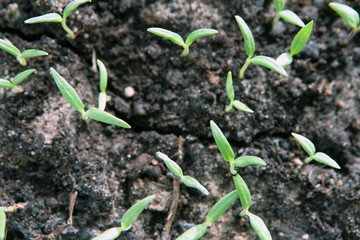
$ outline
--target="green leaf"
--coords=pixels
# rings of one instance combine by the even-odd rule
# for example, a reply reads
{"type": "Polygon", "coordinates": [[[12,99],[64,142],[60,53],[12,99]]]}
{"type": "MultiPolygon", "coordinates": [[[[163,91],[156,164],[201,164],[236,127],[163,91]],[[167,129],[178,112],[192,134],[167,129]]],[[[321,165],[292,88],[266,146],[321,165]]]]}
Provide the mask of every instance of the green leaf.
{"type": "Polygon", "coordinates": [[[297,14],[290,10],[282,10],[279,14],[280,17],[284,20],[290,23],[300,27],[304,27],[305,25],[303,21],[299,18],[297,14]]]}
{"type": "Polygon", "coordinates": [[[161,28],[154,27],[152,28],[148,28],[147,31],[156,35],[164,38],[167,39],[180,46],[184,46],[183,47],[186,45],[184,41],[180,35],[174,32],[161,28]]]}
{"type": "Polygon", "coordinates": [[[179,177],[182,178],[183,176],[183,172],[179,165],[174,161],[170,159],[167,155],[161,152],[157,152],[156,155],[158,158],[165,162],[165,163],[167,167],[174,175],[179,177]]]}
{"type": "Polygon", "coordinates": [[[50,68],[51,73],[58,87],[62,94],[72,107],[76,110],[80,112],[81,112],[83,116],[85,112],[84,108],[83,103],[80,98],[75,89],[59,74],[52,68],[50,68]]]}
{"type": "Polygon", "coordinates": [[[279,65],[283,67],[292,63],[293,59],[293,57],[288,53],[282,53],[277,59],[276,57],[276,61],[279,65]]]}
{"type": "Polygon", "coordinates": [[[229,71],[227,77],[226,85],[226,89],[227,95],[231,102],[233,101],[235,96],[234,91],[232,78],[232,74],[231,71],[229,71]]]}
{"type": "Polygon", "coordinates": [[[30,49],[26,50],[21,53],[21,57],[24,58],[31,58],[39,56],[47,56],[48,54],[47,52],[39,50],[33,49],[30,49]]]}
{"type": "Polygon", "coordinates": [[[215,122],[211,120],[210,123],[212,134],[217,145],[222,155],[225,160],[231,163],[234,160],[235,156],[233,151],[228,141],[224,135],[221,130],[216,124],[215,122]]]}
{"type": "Polygon", "coordinates": [[[114,125],[125,128],[130,128],[132,127],[123,120],[116,117],[109,113],[94,107],[90,107],[86,112],[86,116],[87,116],[92,119],[98,121],[109,124],[114,125]]]}
{"type": "Polygon", "coordinates": [[[101,92],[99,93],[98,102],[98,107],[99,109],[104,111],[106,106],[107,98],[107,94],[105,92],[101,92]]]}
{"type": "Polygon", "coordinates": [[[189,229],[177,238],[175,239],[178,240],[197,240],[201,238],[206,232],[206,230],[208,226],[207,224],[199,224],[189,229]]]}
{"type": "Polygon", "coordinates": [[[72,12],[80,5],[88,2],[91,2],[91,0],[75,0],[73,1],[66,6],[63,12],[63,19],[66,19],[71,13],[72,12]]]}
{"type": "Polygon", "coordinates": [[[4,240],[5,239],[6,225],[6,215],[4,211],[0,210],[0,240],[4,240]]]}
{"type": "Polygon", "coordinates": [[[244,39],[246,51],[248,58],[251,58],[253,55],[255,51],[255,44],[253,36],[251,31],[246,23],[240,16],[236,15],[235,18],[240,29],[242,33],[244,39]]]}
{"type": "Polygon", "coordinates": [[[318,152],[314,154],[313,157],[314,160],[329,166],[336,169],[341,169],[341,168],[336,161],[331,158],[331,157],[326,154],[321,152],[318,152]]]}
{"type": "Polygon", "coordinates": [[[309,39],[312,31],[313,24],[313,20],[307,24],[297,33],[292,42],[290,48],[290,55],[293,56],[303,50],[309,39]]]}
{"type": "Polygon", "coordinates": [[[18,74],[13,78],[12,83],[15,86],[22,82],[25,79],[34,72],[37,70],[35,69],[28,69],[30,70],[26,70],[18,74]]]}
{"type": "Polygon", "coordinates": [[[124,228],[118,227],[113,227],[115,228],[111,228],[105,231],[96,237],[94,238],[91,239],[93,240],[113,240],[117,238],[121,233],[123,229],[124,228]]]}
{"type": "Polygon", "coordinates": [[[41,23],[54,22],[60,22],[62,21],[62,17],[59,14],[55,13],[49,13],[40,16],[31,18],[24,21],[27,24],[41,23]]]}
{"type": "Polygon", "coordinates": [[[215,222],[222,214],[226,212],[233,202],[238,198],[238,194],[236,190],[234,190],[225,196],[220,200],[212,207],[207,215],[207,218],[206,223],[209,224],[215,222]]]}
{"type": "Polygon", "coordinates": [[[108,76],[106,68],[102,61],[98,60],[97,59],[97,63],[100,75],[100,90],[101,92],[105,92],[107,87],[108,76]]]}
{"type": "Polygon", "coordinates": [[[219,31],[212,29],[199,29],[190,33],[188,37],[186,39],[186,45],[189,46],[196,40],[199,38],[215,34],[219,33],[217,32],[219,31]]]}
{"type": "Polygon", "coordinates": [[[253,214],[249,212],[247,212],[247,216],[250,218],[250,222],[253,228],[261,240],[272,240],[272,238],[270,233],[268,229],[262,219],[256,215],[253,214]]]}
{"type": "Polygon", "coordinates": [[[16,57],[20,56],[21,54],[20,50],[16,47],[9,41],[8,40],[0,39],[0,48],[16,57]]]}
{"type": "Polygon", "coordinates": [[[359,15],[357,11],[350,7],[344,4],[334,2],[330,2],[332,3],[329,3],[330,8],[331,8],[341,16],[349,26],[355,29],[358,27],[359,23],[359,15]]]}
{"type": "Polygon", "coordinates": [[[236,167],[243,167],[253,165],[257,165],[266,166],[266,162],[259,157],[255,156],[242,156],[237,158],[236,158],[233,164],[236,167]]]}
{"type": "Polygon", "coordinates": [[[233,180],[236,187],[236,189],[242,205],[245,210],[248,210],[251,204],[251,196],[248,188],[245,182],[238,173],[234,177],[233,175],[233,180]]]}
{"type": "Polygon", "coordinates": [[[0,79],[0,88],[12,88],[13,86],[13,84],[8,80],[4,79],[0,79]]]}
{"type": "Polygon", "coordinates": [[[273,0],[273,1],[275,5],[277,13],[278,12],[282,11],[284,9],[285,1],[286,0],[273,0]]]}
{"type": "Polygon", "coordinates": [[[292,135],[297,141],[301,146],[308,154],[312,158],[316,151],[314,144],[307,138],[299,134],[293,132],[292,135]]]}
{"type": "Polygon", "coordinates": [[[258,55],[260,56],[256,56],[250,60],[251,62],[252,63],[263,66],[275,71],[276,72],[282,75],[287,76],[287,74],[284,68],[277,63],[276,60],[270,57],[264,56],[258,55]]]}
{"type": "Polygon", "coordinates": [[[151,195],[141,200],[135,204],[129,209],[126,211],[121,220],[121,227],[125,230],[129,229],[135,220],[142,212],[155,197],[155,195],[151,195]]]}
{"type": "Polygon", "coordinates": [[[243,103],[238,100],[234,100],[233,102],[233,106],[237,109],[241,111],[252,113],[253,113],[253,110],[252,110],[247,106],[243,103]]]}
{"type": "Polygon", "coordinates": [[[181,179],[182,181],[186,186],[194,188],[200,191],[205,195],[208,195],[209,193],[207,189],[202,185],[194,178],[190,176],[183,176],[181,179]]]}

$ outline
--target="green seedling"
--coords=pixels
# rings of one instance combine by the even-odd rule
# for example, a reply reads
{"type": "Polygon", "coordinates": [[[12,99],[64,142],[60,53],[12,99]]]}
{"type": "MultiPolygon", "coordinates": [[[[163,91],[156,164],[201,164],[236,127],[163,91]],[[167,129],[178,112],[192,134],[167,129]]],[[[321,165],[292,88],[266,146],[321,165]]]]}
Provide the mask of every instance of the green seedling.
{"type": "Polygon", "coordinates": [[[89,118],[98,121],[105,123],[114,125],[125,128],[131,128],[129,124],[122,120],[100,109],[94,107],[90,107],[85,113],[84,105],[75,89],[59,74],[52,68],[50,68],[51,73],[58,87],[62,94],[72,107],[76,110],[80,112],[84,120],[88,121],[89,118]]]}
{"type": "Polygon", "coordinates": [[[75,0],[71,2],[64,8],[63,15],[63,16],[57,13],[50,13],[35,17],[25,20],[26,25],[27,24],[44,23],[54,22],[61,23],[61,24],[63,28],[69,35],[71,39],[75,39],[75,36],[73,32],[66,24],[66,20],[69,15],[77,8],[82,4],[89,2],[91,2],[91,0],[75,0]]]}
{"type": "Polygon", "coordinates": [[[18,92],[22,92],[25,90],[17,86],[19,84],[34,72],[37,70],[35,69],[28,69],[30,70],[26,70],[16,75],[12,80],[0,79],[0,88],[12,88],[14,89],[18,92]]]}
{"type": "Polygon", "coordinates": [[[205,195],[208,195],[209,193],[207,189],[203,186],[194,178],[190,176],[183,175],[183,172],[179,165],[174,161],[169,158],[166,154],[159,152],[158,153],[157,151],[156,156],[164,162],[169,170],[176,176],[180,178],[181,182],[183,182],[186,186],[194,188],[200,191],[205,195]]]}
{"type": "Polygon", "coordinates": [[[4,39],[0,39],[0,48],[16,57],[16,58],[18,61],[22,66],[26,66],[27,64],[26,59],[40,56],[47,56],[48,54],[47,52],[39,50],[33,49],[29,49],[22,52],[9,41],[10,40],[4,39]]]}
{"type": "Polygon", "coordinates": [[[231,71],[229,71],[227,77],[226,85],[226,89],[227,95],[230,101],[229,105],[225,108],[226,113],[227,112],[231,111],[233,107],[241,111],[252,113],[253,113],[253,110],[252,110],[247,106],[243,103],[238,100],[233,100],[235,99],[235,95],[233,86],[232,75],[231,71]]]}
{"type": "Polygon", "coordinates": [[[291,133],[292,135],[301,146],[307,153],[309,156],[304,160],[306,164],[307,163],[311,162],[313,160],[329,166],[336,169],[341,169],[337,162],[330,157],[326,154],[321,152],[316,152],[315,146],[314,145],[311,140],[299,134],[295,133],[291,133]]]}
{"type": "Polygon", "coordinates": [[[277,13],[273,21],[273,26],[275,26],[279,20],[280,18],[287,22],[300,27],[304,27],[305,25],[301,19],[299,18],[297,14],[290,10],[284,10],[285,2],[285,0],[273,0],[274,3],[276,8],[277,13]]]}
{"type": "Polygon", "coordinates": [[[129,209],[126,211],[121,220],[121,227],[114,227],[107,230],[101,234],[91,240],[113,240],[117,238],[121,233],[123,231],[127,231],[132,225],[132,224],[136,219],[143,211],[155,197],[155,195],[151,195],[141,200],[135,204],[129,209]]]}
{"type": "Polygon", "coordinates": [[[262,66],[266,67],[282,75],[287,76],[287,74],[284,68],[276,62],[276,60],[270,57],[266,56],[258,55],[260,56],[253,56],[255,51],[255,42],[252,33],[249,28],[245,21],[239,16],[235,16],[235,18],[240,29],[245,42],[245,46],[247,55],[247,58],[245,63],[242,67],[239,74],[239,78],[242,79],[244,78],[244,74],[246,70],[251,63],[262,66]]]}
{"type": "Polygon", "coordinates": [[[293,56],[297,54],[301,51],[303,50],[309,39],[312,32],[313,25],[313,21],[311,21],[303,27],[296,35],[293,40],[290,47],[290,53],[283,53],[276,59],[277,63],[283,67],[292,63],[293,59],[293,56]]]}
{"type": "Polygon", "coordinates": [[[101,110],[105,110],[106,105],[108,96],[107,97],[106,91],[108,79],[108,75],[105,66],[102,61],[98,60],[97,59],[97,63],[100,75],[100,91],[98,99],[98,108],[101,110]]]}
{"type": "Polygon", "coordinates": [[[183,57],[189,54],[189,47],[193,42],[199,38],[215,34],[219,33],[217,32],[219,31],[212,29],[199,29],[194,31],[190,33],[184,42],[183,38],[178,34],[174,32],[161,28],[154,27],[152,28],[148,28],[147,31],[164,38],[169,40],[178,45],[183,47],[184,49],[181,55],[183,57]]]}
{"type": "Polygon", "coordinates": [[[5,239],[6,231],[6,215],[4,211],[2,210],[0,210],[0,240],[4,240],[5,239]]]}
{"type": "Polygon", "coordinates": [[[350,7],[344,4],[334,2],[330,2],[329,4],[330,8],[331,8],[340,15],[347,24],[352,28],[352,33],[351,31],[350,37],[353,37],[357,32],[360,28],[359,21],[359,15],[357,11],[350,7]]]}

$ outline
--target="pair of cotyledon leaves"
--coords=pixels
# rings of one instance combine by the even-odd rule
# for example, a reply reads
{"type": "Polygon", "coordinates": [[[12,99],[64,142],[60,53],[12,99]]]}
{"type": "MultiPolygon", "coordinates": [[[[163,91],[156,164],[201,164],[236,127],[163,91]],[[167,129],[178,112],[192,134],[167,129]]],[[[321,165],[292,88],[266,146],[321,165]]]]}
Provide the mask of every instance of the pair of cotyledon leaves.
{"type": "MultiPolygon", "coordinates": [[[[280,17],[287,22],[296,25],[300,27],[304,27],[305,25],[301,19],[299,18],[297,14],[290,10],[284,10],[285,2],[285,0],[273,0],[274,3],[276,8],[277,13],[276,20],[280,17]]],[[[273,25],[275,25],[277,21],[275,21],[273,25]]]]}
{"type": "Polygon", "coordinates": [[[30,75],[37,70],[35,69],[28,69],[30,70],[26,70],[16,75],[11,81],[4,79],[0,79],[0,88],[14,88],[16,91],[21,92],[24,90],[16,86],[21,83],[24,80],[30,75]]]}

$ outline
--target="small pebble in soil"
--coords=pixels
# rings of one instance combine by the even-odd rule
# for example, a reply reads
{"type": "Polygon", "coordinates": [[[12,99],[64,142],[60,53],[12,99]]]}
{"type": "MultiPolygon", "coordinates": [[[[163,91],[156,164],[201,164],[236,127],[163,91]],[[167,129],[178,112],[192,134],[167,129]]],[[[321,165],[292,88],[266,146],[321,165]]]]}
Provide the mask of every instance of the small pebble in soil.
{"type": "Polygon", "coordinates": [[[124,94],[126,98],[132,98],[134,96],[135,92],[134,88],[130,86],[126,87],[124,90],[124,94]]]}

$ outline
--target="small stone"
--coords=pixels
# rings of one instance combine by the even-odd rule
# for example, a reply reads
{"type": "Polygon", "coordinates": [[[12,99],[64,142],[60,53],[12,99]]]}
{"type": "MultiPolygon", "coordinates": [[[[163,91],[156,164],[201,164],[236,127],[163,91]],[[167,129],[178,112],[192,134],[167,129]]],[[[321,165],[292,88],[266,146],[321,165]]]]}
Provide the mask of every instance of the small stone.
{"type": "Polygon", "coordinates": [[[126,98],[132,98],[134,96],[135,92],[134,88],[130,86],[128,88],[127,86],[124,90],[124,93],[126,98]]]}
{"type": "Polygon", "coordinates": [[[304,234],[303,236],[302,234],[302,239],[309,239],[309,235],[308,234],[304,234]]]}
{"type": "Polygon", "coordinates": [[[294,158],[293,161],[298,165],[300,166],[304,163],[298,158],[294,158]]]}

